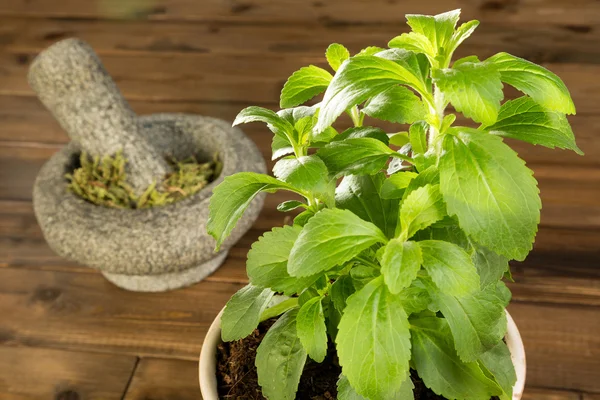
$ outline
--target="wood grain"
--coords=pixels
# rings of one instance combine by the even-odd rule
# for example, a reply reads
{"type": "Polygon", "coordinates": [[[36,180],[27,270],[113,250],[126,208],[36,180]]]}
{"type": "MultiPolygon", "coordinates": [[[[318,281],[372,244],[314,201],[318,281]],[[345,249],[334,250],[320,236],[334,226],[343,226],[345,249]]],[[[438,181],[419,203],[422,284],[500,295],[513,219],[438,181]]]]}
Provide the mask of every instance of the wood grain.
{"type": "Polygon", "coordinates": [[[150,358],[143,358],[138,365],[132,379],[128,390],[123,400],[197,400],[201,399],[198,378],[198,363],[194,361],[173,360],[150,358]]]}
{"type": "Polygon", "coordinates": [[[136,358],[131,356],[108,354],[89,353],[49,349],[38,349],[23,347],[14,347],[0,346],[0,398],[7,400],[24,400],[45,399],[68,400],[75,399],[98,400],[120,400],[135,366],[136,358]]]}
{"type": "Polygon", "coordinates": [[[560,391],[534,388],[526,386],[525,390],[523,394],[522,400],[581,400],[581,396],[579,393],[566,391],[560,391]]]}
{"type": "Polygon", "coordinates": [[[214,318],[229,298],[242,285],[231,283],[203,282],[190,288],[157,294],[126,292],[110,284],[99,274],[85,274],[73,272],[53,272],[11,268],[0,268],[0,313],[3,317],[0,327],[0,345],[61,348],[145,356],[165,356],[170,358],[197,359],[205,332],[214,318]]]}
{"type": "MultiPolygon", "coordinates": [[[[204,101],[273,104],[278,103],[281,88],[289,76],[298,69],[309,64],[325,66],[324,55],[313,56],[274,54],[203,54],[189,53],[174,57],[168,54],[145,53],[128,55],[116,54],[107,54],[101,57],[106,68],[127,98],[131,100],[176,101],[204,101]]],[[[580,114],[593,114],[597,111],[594,102],[600,95],[600,82],[596,78],[600,72],[600,65],[592,64],[576,64],[544,63],[545,66],[560,76],[568,86],[580,114]]],[[[27,66],[35,54],[0,52],[0,95],[32,96],[33,94],[27,83],[26,76],[27,66]]],[[[517,95],[517,91],[508,91],[509,98],[517,95]]]]}
{"type": "Polygon", "coordinates": [[[600,20],[600,5],[593,0],[574,0],[566,6],[563,0],[547,0],[543,2],[532,0],[511,1],[507,0],[433,0],[416,4],[402,1],[376,0],[371,1],[355,0],[302,1],[290,0],[204,0],[200,8],[195,0],[131,0],[125,3],[120,0],[95,0],[83,2],[78,0],[62,0],[58,2],[51,0],[4,0],[0,5],[0,13],[11,16],[25,16],[38,17],[44,16],[88,18],[117,18],[128,19],[137,18],[178,20],[248,22],[293,23],[302,23],[318,21],[324,24],[364,24],[397,23],[403,20],[404,14],[409,13],[435,14],[457,8],[463,8],[464,19],[477,18],[483,21],[503,21],[515,24],[560,24],[580,26],[595,23],[600,20]]]}
{"type": "MultiPolygon", "coordinates": [[[[223,22],[203,22],[187,23],[164,21],[156,21],[150,24],[145,21],[130,21],[125,24],[121,21],[101,20],[86,20],[7,18],[0,18],[0,34],[6,50],[12,53],[28,53],[37,52],[57,41],[69,37],[78,37],[88,42],[98,54],[167,53],[177,56],[196,53],[271,54],[308,55],[321,57],[330,43],[343,43],[353,54],[368,46],[386,47],[390,39],[407,31],[409,27],[399,18],[398,23],[369,25],[359,24],[311,24],[307,25],[255,24],[234,24],[223,22]]],[[[504,21],[484,23],[478,27],[476,33],[459,48],[456,58],[476,53],[482,59],[503,51],[537,62],[576,63],[600,63],[600,50],[596,44],[600,36],[596,26],[581,29],[562,25],[520,25],[504,21]]]]}

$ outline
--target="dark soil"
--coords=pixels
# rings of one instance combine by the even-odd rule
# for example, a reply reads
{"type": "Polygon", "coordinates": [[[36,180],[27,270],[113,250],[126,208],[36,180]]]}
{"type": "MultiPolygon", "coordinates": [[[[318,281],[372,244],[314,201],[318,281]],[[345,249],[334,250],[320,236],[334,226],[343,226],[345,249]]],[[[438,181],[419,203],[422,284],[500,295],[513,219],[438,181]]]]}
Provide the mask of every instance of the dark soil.
{"type": "MultiPolygon", "coordinates": [[[[234,342],[222,343],[218,346],[217,357],[217,376],[219,395],[220,399],[251,400],[264,400],[258,381],[255,364],[256,351],[265,334],[275,321],[274,319],[263,323],[247,338],[234,342]]],[[[334,348],[330,345],[328,354],[323,363],[317,363],[308,358],[300,382],[296,398],[298,400],[332,400],[337,398],[337,383],[341,371],[334,348]]],[[[411,378],[415,386],[414,392],[416,400],[447,400],[437,395],[427,388],[414,370],[411,370],[411,378]]]]}

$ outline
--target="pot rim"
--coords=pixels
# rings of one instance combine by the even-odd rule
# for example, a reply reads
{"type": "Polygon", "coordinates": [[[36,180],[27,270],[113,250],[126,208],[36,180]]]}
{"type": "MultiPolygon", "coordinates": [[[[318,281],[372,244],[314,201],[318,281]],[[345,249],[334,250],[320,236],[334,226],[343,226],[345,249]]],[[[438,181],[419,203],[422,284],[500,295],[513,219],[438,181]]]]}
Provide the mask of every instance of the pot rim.
{"type": "MultiPolygon", "coordinates": [[[[224,308],[223,308],[212,323],[207,332],[202,346],[199,361],[199,380],[202,397],[205,400],[219,400],[217,387],[216,372],[216,352],[217,346],[221,341],[221,332],[220,321],[224,308]]],[[[526,361],[524,345],[519,331],[514,320],[508,311],[506,311],[507,319],[507,332],[505,339],[507,345],[511,353],[511,357],[515,370],[517,376],[517,380],[513,388],[513,396],[512,400],[521,400],[524,388],[526,375],[526,361]]]]}

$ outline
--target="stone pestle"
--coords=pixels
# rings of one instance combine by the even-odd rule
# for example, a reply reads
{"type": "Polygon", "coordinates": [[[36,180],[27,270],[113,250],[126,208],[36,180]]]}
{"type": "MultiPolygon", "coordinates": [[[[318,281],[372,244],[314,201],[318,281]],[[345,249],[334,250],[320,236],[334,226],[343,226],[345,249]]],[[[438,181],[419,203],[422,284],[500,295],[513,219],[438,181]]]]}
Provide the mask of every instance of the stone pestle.
{"type": "Polygon", "coordinates": [[[154,147],[140,132],[138,125],[138,118],[120,92],[115,83],[104,68],[99,58],[88,44],[78,39],[66,39],[53,45],[38,55],[30,67],[28,77],[29,83],[41,101],[51,112],[75,144],[82,150],[94,156],[112,155],[122,150],[127,162],[127,181],[139,196],[151,183],[160,181],[170,171],[170,167],[159,150],[154,147]]]}

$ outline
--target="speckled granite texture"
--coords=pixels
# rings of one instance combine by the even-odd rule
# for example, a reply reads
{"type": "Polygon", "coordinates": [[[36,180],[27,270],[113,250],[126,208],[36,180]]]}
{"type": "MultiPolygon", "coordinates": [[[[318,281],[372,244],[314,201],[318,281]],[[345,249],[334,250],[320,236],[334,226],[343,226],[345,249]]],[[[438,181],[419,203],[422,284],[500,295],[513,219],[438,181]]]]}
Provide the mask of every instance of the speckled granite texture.
{"type": "MultiPolygon", "coordinates": [[[[60,99],[40,96],[66,129],[73,141],[52,157],[42,168],[34,184],[33,197],[35,213],[49,246],[60,255],[99,270],[112,282],[125,289],[140,291],[164,291],[193,284],[216,270],[223,261],[229,248],[252,226],[262,208],[264,196],[255,198],[218,254],[214,253],[215,240],[206,233],[209,200],[213,189],[224,177],[240,171],[266,172],[266,167],[261,154],[252,141],[239,129],[222,120],[187,114],[158,114],[139,117],[115,108],[128,107],[120,95],[112,94],[113,106],[103,104],[97,108],[86,99],[80,111],[83,115],[68,116],[78,112],[78,103],[68,96],[65,101],[71,105],[62,105],[60,99]],[[81,150],[89,151],[103,136],[128,135],[133,132],[125,141],[135,147],[141,137],[142,148],[150,147],[156,155],[169,155],[181,159],[194,155],[208,161],[217,152],[223,164],[221,175],[198,193],[168,206],[136,210],[111,209],[94,205],[67,191],[64,174],[75,167],[81,150]],[[132,118],[134,127],[129,131],[128,125],[122,125],[123,118],[115,117],[117,122],[101,117],[107,113],[113,116],[123,113],[132,118]],[[104,133],[90,128],[95,124],[98,129],[105,129],[104,133]],[[89,135],[96,135],[95,139],[87,141],[89,135]]],[[[95,69],[79,79],[90,79],[108,89],[111,78],[95,69]]],[[[86,81],[81,87],[94,93],[94,84],[86,81]]],[[[110,152],[119,147],[102,147],[102,151],[110,152]]],[[[46,79],[52,79],[53,75],[45,73],[46,79]]],[[[145,165],[142,156],[138,165],[145,165]]],[[[45,88],[56,86],[42,83],[45,88]]],[[[34,61],[34,67],[41,65],[34,61]]],[[[37,81],[31,85],[41,85],[37,81]]]]}

